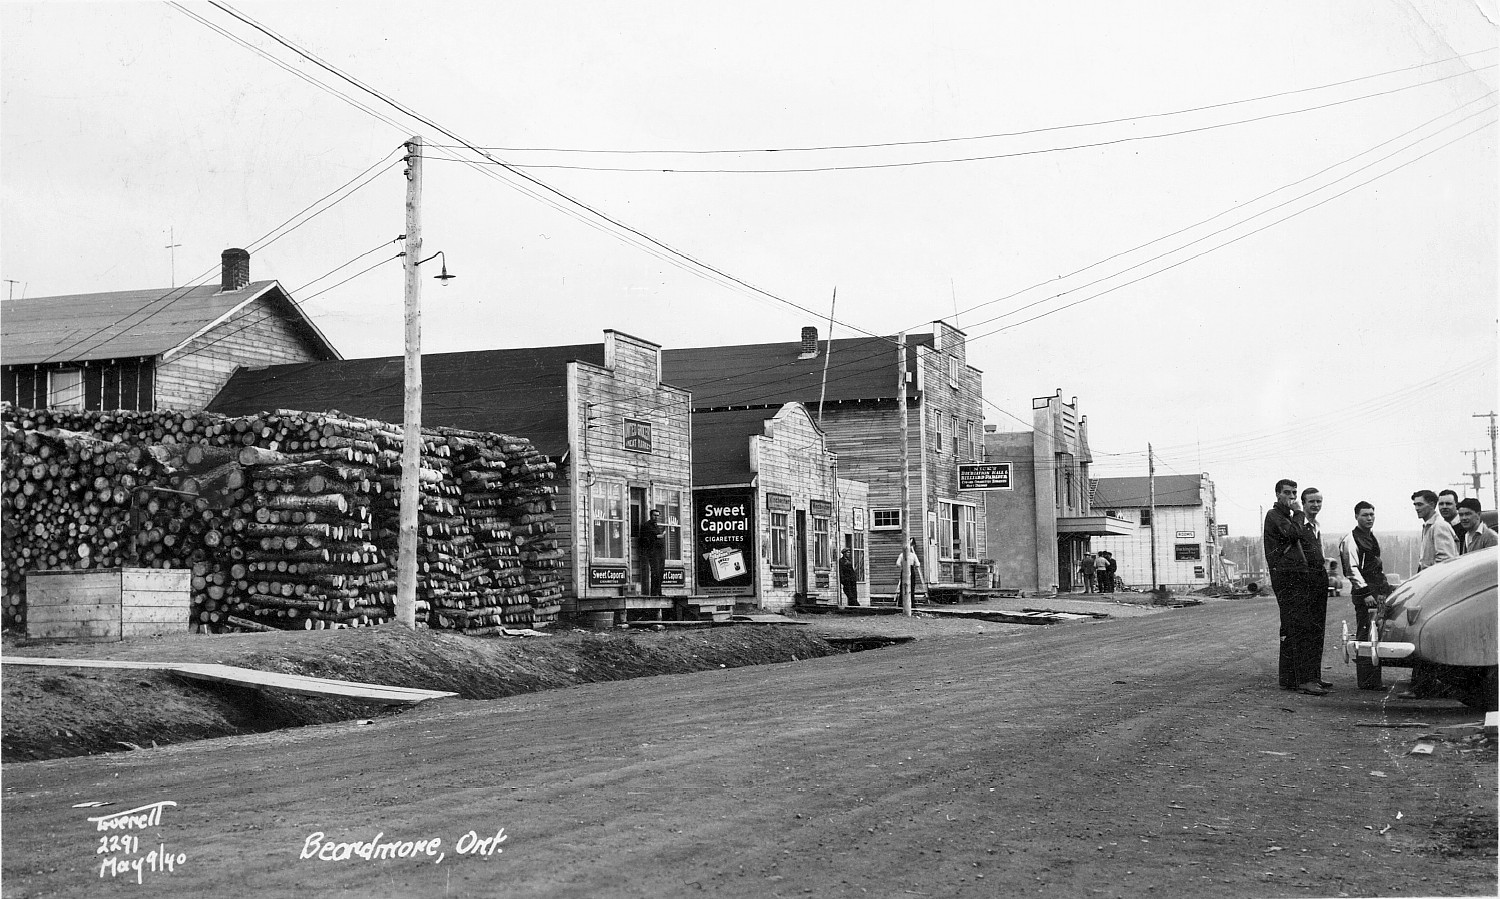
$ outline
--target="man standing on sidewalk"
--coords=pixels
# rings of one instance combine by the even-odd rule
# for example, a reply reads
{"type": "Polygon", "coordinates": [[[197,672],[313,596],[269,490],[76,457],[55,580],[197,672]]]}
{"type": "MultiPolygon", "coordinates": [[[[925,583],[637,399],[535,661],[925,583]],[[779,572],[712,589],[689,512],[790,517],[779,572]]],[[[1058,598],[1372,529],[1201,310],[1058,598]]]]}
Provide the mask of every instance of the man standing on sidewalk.
{"type": "MultiPolygon", "coordinates": [[[[1340,543],[1340,560],[1343,572],[1352,584],[1351,596],[1357,622],[1356,639],[1363,641],[1373,639],[1371,628],[1379,625],[1374,620],[1373,611],[1390,591],[1383,569],[1380,545],[1373,532],[1375,510],[1371,502],[1361,501],[1355,505],[1356,526],[1340,543]]],[[[1378,690],[1383,688],[1380,668],[1364,657],[1357,657],[1356,662],[1357,684],[1361,690],[1378,690]]]]}
{"type": "Polygon", "coordinates": [[[1304,517],[1297,507],[1297,482],[1283,478],[1275,484],[1276,503],[1267,513],[1263,527],[1263,550],[1280,614],[1278,677],[1281,688],[1318,696],[1326,695],[1327,691],[1322,688],[1308,624],[1310,583],[1304,546],[1304,517]]]}
{"type": "Polygon", "coordinates": [[[1415,512],[1423,522],[1423,526],[1419,544],[1418,571],[1455,559],[1458,555],[1456,538],[1452,528],[1437,511],[1438,495],[1430,490],[1419,490],[1410,495],[1415,512]]]}

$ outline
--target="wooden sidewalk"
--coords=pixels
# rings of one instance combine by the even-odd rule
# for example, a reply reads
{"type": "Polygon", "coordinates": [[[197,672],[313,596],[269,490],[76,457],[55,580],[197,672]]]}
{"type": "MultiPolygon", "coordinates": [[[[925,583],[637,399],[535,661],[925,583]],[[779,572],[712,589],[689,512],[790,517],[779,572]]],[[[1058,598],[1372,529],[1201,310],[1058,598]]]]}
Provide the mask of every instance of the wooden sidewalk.
{"type": "Polygon", "coordinates": [[[276,689],[310,696],[334,696],[394,704],[410,704],[438,698],[455,697],[456,693],[371,684],[256,670],[221,664],[150,662],[5,656],[0,658],[0,663],[14,665],[158,670],[176,673],[189,678],[253,687],[276,689]]]}

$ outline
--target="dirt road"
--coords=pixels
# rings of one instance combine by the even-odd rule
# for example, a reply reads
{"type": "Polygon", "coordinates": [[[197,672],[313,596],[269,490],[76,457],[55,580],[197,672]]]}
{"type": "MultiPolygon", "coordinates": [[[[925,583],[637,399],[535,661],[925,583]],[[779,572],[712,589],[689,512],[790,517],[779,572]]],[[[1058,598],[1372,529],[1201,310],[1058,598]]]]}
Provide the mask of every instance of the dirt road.
{"type": "Polygon", "coordinates": [[[4,895],[9,896],[692,896],[1180,896],[1495,895],[1495,757],[1493,746],[1443,740],[1432,755],[1407,755],[1416,736],[1482,717],[1451,702],[1400,703],[1353,687],[1353,671],[1329,655],[1336,693],[1317,699],[1275,687],[1274,602],[1223,602],[1146,617],[934,639],[849,656],[570,688],[487,702],[443,701],[391,719],[216,740],[133,753],[6,766],[4,782],[4,895]],[[163,803],[157,820],[103,834],[87,819],[163,803]]]}

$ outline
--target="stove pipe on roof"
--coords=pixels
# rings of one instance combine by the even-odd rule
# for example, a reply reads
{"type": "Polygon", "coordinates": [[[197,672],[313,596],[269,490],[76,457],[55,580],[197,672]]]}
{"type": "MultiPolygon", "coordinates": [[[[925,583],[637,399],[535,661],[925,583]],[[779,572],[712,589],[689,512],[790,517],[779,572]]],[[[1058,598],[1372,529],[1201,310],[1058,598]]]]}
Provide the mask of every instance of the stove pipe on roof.
{"type": "Polygon", "coordinates": [[[250,282],[250,273],[249,266],[250,254],[246,250],[239,248],[231,248],[223,251],[221,255],[221,292],[229,292],[239,290],[247,286],[250,282]]]}

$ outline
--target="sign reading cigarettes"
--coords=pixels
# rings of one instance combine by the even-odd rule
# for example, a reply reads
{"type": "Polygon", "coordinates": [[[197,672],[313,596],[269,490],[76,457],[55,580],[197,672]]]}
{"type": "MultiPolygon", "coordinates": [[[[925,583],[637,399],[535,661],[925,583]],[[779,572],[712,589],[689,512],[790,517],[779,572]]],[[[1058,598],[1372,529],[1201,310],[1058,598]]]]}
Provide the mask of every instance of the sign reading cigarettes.
{"type": "Polygon", "coordinates": [[[697,591],[704,594],[754,595],[753,567],[755,556],[755,492],[749,488],[727,488],[694,491],[695,514],[697,591]]]}

